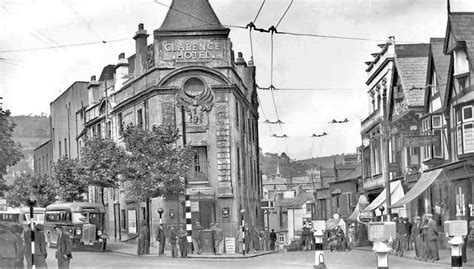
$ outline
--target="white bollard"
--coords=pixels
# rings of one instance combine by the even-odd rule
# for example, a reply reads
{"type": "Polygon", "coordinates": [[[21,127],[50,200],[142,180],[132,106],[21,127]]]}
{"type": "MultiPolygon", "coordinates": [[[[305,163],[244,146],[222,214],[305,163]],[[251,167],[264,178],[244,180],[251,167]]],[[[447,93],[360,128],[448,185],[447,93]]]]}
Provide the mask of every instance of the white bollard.
{"type": "Polygon", "coordinates": [[[314,234],[315,240],[315,262],[313,266],[313,269],[319,269],[326,268],[326,267],[324,259],[323,246],[323,231],[321,230],[317,230],[312,234],[314,234]]]}
{"type": "Polygon", "coordinates": [[[377,269],[387,269],[389,268],[388,261],[389,253],[391,249],[388,245],[387,242],[381,241],[376,241],[375,243],[374,241],[373,251],[374,249],[377,259],[377,269]]]}
{"type": "Polygon", "coordinates": [[[461,269],[463,268],[462,261],[462,247],[464,242],[462,236],[454,236],[447,242],[450,244],[451,248],[451,268],[461,269]]]}

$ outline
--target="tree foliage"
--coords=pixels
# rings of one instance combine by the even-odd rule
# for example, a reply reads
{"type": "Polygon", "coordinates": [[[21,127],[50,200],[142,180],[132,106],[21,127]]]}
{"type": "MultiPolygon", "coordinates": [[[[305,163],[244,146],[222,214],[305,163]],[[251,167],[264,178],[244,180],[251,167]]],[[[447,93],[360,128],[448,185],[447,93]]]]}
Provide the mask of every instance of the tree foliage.
{"type": "Polygon", "coordinates": [[[187,147],[184,148],[176,146],[176,142],[180,138],[179,131],[170,127],[158,126],[153,126],[151,130],[145,130],[136,126],[131,125],[126,128],[123,134],[127,154],[126,177],[130,181],[129,194],[133,197],[146,200],[152,197],[163,195],[167,197],[174,197],[184,192],[184,177],[191,167],[192,153],[191,149],[187,147]]]}
{"type": "Polygon", "coordinates": [[[117,188],[119,182],[118,177],[121,173],[125,164],[125,152],[123,148],[119,146],[113,141],[107,138],[102,138],[94,137],[85,140],[84,146],[81,152],[81,159],[80,163],[82,172],[81,175],[82,179],[90,185],[105,188],[117,188]]]}
{"type": "Polygon", "coordinates": [[[57,192],[54,183],[45,175],[41,176],[28,173],[23,173],[16,177],[12,185],[7,193],[7,199],[10,205],[20,206],[21,205],[26,205],[26,202],[30,196],[30,195],[34,195],[37,199],[37,206],[44,207],[54,202],[55,197],[57,192]]]}
{"type": "Polygon", "coordinates": [[[74,159],[69,159],[66,155],[55,163],[53,167],[53,174],[52,179],[57,189],[57,194],[62,201],[68,202],[79,201],[83,201],[83,194],[87,193],[88,189],[88,184],[83,179],[81,175],[85,174],[82,167],[80,166],[78,161],[74,159]]]}
{"type": "Polygon", "coordinates": [[[20,144],[13,142],[12,135],[15,125],[9,118],[11,114],[9,110],[3,111],[5,110],[0,109],[0,182],[3,181],[2,175],[6,173],[7,167],[15,165],[22,157],[22,153],[20,144]]]}

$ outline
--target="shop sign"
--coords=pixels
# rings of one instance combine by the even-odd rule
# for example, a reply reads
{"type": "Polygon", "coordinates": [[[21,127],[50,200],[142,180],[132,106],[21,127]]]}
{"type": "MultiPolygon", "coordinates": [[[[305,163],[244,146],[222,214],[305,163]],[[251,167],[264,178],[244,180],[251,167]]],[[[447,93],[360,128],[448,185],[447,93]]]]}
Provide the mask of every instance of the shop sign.
{"type": "Polygon", "coordinates": [[[225,252],[227,253],[234,254],[235,252],[235,238],[233,237],[225,237],[225,252]]]}
{"type": "Polygon", "coordinates": [[[199,201],[191,201],[191,212],[199,212],[199,201]]]}
{"type": "Polygon", "coordinates": [[[192,187],[188,189],[189,191],[189,195],[212,195],[214,194],[213,189],[212,187],[192,187]]]}
{"type": "Polygon", "coordinates": [[[440,136],[430,135],[411,135],[409,136],[403,136],[403,140],[402,138],[404,148],[405,147],[425,147],[430,146],[434,144],[439,144],[440,142],[440,136]]]}
{"type": "Polygon", "coordinates": [[[162,45],[161,49],[162,49],[163,60],[172,60],[178,62],[206,62],[216,60],[222,60],[224,57],[224,49],[225,45],[223,40],[200,39],[198,40],[180,40],[166,41],[161,44],[162,45]]]}

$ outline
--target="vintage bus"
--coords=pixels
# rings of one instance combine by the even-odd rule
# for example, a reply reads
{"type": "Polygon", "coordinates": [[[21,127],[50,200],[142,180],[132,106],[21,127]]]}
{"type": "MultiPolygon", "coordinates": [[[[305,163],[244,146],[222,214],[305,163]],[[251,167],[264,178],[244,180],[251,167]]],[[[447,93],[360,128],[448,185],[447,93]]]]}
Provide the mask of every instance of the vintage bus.
{"type": "MultiPolygon", "coordinates": [[[[25,228],[29,225],[30,221],[30,207],[23,207],[21,208],[10,208],[5,211],[0,211],[0,223],[7,225],[18,224],[25,228]]],[[[33,211],[34,216],[33,221],[36,224],[43,224],[44,222],[45,208],[35,207],[34,206],[33,211]]]]}
{"type": "Polygon", "coordinates": [[[54,228],[56,225],[61,225],[72,241],[73,248],[86,248],[91,247],[105,251],[107,242],[107,238],[105,220],[105,210],[103,206],[99,204],[82,202],[55,204],[46,207],[45,218],[44,222],[46,239],[49,245],[53,246],[57,245],[58,236],[54,228]]]}

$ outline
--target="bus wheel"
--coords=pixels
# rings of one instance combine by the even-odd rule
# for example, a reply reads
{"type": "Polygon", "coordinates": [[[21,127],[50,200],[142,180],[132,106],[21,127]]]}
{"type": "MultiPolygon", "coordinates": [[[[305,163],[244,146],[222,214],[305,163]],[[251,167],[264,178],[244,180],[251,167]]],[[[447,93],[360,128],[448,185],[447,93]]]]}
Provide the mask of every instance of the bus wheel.
{"type": "Polygon", "coordinates": [[[101,244],[101,251],[104,252],[105,252],[107,243],[107,242],[104,238],[104,240],[101,244]]]}

